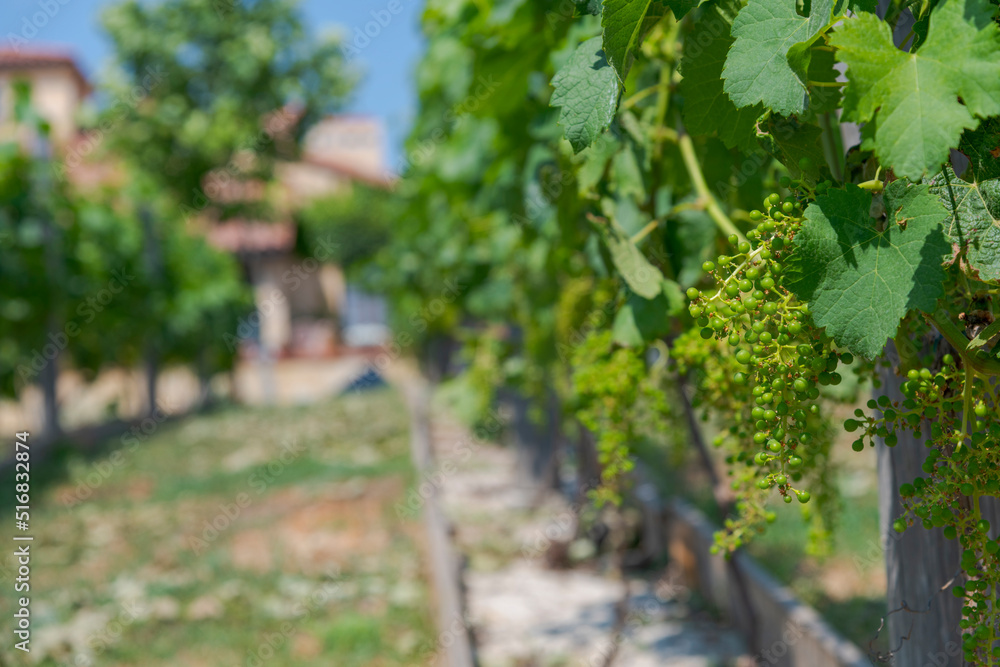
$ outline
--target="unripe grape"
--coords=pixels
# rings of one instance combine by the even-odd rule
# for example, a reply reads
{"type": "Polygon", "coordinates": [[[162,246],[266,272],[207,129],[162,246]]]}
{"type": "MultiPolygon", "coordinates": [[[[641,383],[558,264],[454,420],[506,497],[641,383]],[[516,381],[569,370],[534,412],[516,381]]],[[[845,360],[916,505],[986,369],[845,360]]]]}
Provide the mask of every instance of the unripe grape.
{"type": "Polygon", "coordinates": [[[715,265],[712,261],[707,261],[702,264],[702,269],[706,272],[710,272],[714,270],[715,269],[715,265]]]}
{"type": "Polygon", "coordinates": [[[689,287],[686,292],[687,297],[692,300],[699,298],[701,292],[697,288],[693,287],[689,287]]]}
{"type": "Polygon", "coordinates": [[[743,241],[738,244],[738,249],[740,253],[745,254],[750,252],[751,248],[750,243],[746,241],[743,241]]]}
{"type": "Polygon", "coordinates": [[[796,491],[796,495],[800,503],[808,503],[811,498],[811,494],[807,491],[796,491]]]}
{"type": "Polygon", "coordinates": [[[755,210],[749,211],[749,217],[751,221],[756,222],[762,220],[763,216],[760,210],[755,210]]]}
{"type": "Polygon", "coordinates": [[[906,531],[907,526],[906,522],[902,519],[898,519],[893,522],[893,526],[894,530],[898,533],[902,533],[906,531]]]}

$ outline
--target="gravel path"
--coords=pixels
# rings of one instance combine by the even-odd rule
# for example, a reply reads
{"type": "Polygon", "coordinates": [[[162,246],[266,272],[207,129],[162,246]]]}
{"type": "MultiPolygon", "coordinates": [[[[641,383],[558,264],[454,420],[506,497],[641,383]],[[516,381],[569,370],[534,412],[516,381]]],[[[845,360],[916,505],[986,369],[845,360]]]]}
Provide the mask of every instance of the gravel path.
{"type": "Polygon", "coordinates": [[[517,483],[514,452],[476,439],[456,422],[439,415],[432,422],[432,437],[439,473],[432,482],[440,488],[444,508],[454,525],[457,549],[469,560],[465,578],[467,604],[481,667],[603,667],[610,652],[615,654],[614,665],[629,667],[699,667],[737,665],[744,649],[740,636],[691,604],[688,590],[663,578],[657,580],[629,579],[629,603],[622,631],[616,628],[616,608],[623,601],[625,582],[601,571],[599,558],[572,569],[553,569],[547,565],[546,554],[551,543],[571,541],[575,517],[569,504],[555,493],[541,499],[517,483]]]}

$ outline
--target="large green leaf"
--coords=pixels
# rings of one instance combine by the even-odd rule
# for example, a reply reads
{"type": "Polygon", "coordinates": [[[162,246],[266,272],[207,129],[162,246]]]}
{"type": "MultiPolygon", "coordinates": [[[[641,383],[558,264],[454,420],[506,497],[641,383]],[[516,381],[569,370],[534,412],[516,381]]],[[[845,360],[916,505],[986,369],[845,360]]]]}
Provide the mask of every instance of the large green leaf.
{"type": "Polygon", "coordinates": [[[582,43],[552,80],[553,92],[550,103],[554,107],[561,107],[560,122],[575,152],[579,152],[591,144],[609,125],[614,118],[620,93],[620,84],[614,71],[608,64],[601,49],[601,37],[595,37],[582,43]]]}
{"type": "Polygon", "coordinates": [[[684,98],[683,119],[688,131],[694,135],[717,133],[728,148],[738,148],[748,153],[756,147],[755,121],[763,112],[763,106],[758,104],[738,109],[725,92],[722,74],[727,54],[734,40],[728,35],[739,8],[738,0],[716,0],[707,7],[690,35],[685,40],[686,45],[681,65],[682,80],[680,90],[684,98]]]}
{"type": "Polygon", "coordinates": [[[950,258],[953,262],[964,249],[967,265],[981,280],[1000,281],[1000,180],[995,179],[978,182],[968,182],[958,179],[950,167],[947,167],[930,181],[930,191],[938,196],[950,216],[946,229],[947,236],[952,245],[950,258]]]}
{"type": "Polygon", "coordinates": [[[646,299],[652,299],[661,293],[664,278],[660,270],[651,264],[636,245],[614,224],[610,223],[601,227],[602,235],[609,251],[612,261],[619,273],[633,292],[646,299]]]}
{"type": "Polygon", "coordinates": [[[958,146],[962,130],[975,128],[980,117],[1000,114],[1000,30],[992,20],[994,8],[987,0],[945,0],[932,12],[928,39],[915,54],[903,52],[894,45],[890,26],[872,14],[862,14],[834,32],[830,43],[838,49],[837,58],[847,65],[848,86],[845,95],[845,116],[857,122],[870,121],[878,113],[874,149],[883,164],[892,168],[897,175],[919,180],[927,170],[936,171],[948,157],[949,149],[958,146]]]}
{"type": "Polygon", "coordinates": [[[846,190],[831,190],[808,207],[802,227],[795,238],[789,276],[793,291],[808,304],[816,324],[825,328],[838,344],[871,360],[880,354],[888,338],[896,332],[900,321],[911,308],[931,312],[943,292],[945,272],[941,262],[950,249],[941,227],[948,214],[926,185],[912,186],[899,179],[887,187],[883,195],[887,221],[877,221],[871,217],[872,194],[853,185],[848,185],[846,190]]]}
{"type": "Polygon", "coordinates": [[[800,113],[805,110],[806,79],[811,53],[809,48],[815,40],[831,23],[833,0],[813,0],[810,17],[801,17],[796,10],[796,4],[788,0],[750,0],[737,16],[732,26],[732,35],[735,39],[727,57],[723,73],[724,89],[738,108],[760,103],[783,115],[800,113]]]}

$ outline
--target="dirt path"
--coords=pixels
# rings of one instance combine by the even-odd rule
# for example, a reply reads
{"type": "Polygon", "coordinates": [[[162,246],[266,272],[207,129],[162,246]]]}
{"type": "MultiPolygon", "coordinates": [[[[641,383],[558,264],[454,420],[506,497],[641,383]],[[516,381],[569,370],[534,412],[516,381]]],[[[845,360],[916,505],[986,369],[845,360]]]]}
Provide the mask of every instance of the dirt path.
{"type": "Polygon", "coordinates": [[[690,604],[688,590],[665,581],[629,580],[630,598],[623,634],[615,637],[616,606],[623,599],[624,583],[600,572],[599,562],[569,570],[554,570],[545,563],[548,545],[573,536],[573,512],[565,500],[553,493],[536,504],[532,491],[518,485],[514,452],[476,438],[457,423],[438,413],[432,419],[432,437],[438,473],[429,481],[440,488],[443,505],[455,526],[457,549],[469,560],[465,578],[467,605],[482,667],[603,666],[607,655],[617,650],[614,664],[629,667],[661,666],[696,667],[734,664],[744,650],[739,636],[690,604]]]}

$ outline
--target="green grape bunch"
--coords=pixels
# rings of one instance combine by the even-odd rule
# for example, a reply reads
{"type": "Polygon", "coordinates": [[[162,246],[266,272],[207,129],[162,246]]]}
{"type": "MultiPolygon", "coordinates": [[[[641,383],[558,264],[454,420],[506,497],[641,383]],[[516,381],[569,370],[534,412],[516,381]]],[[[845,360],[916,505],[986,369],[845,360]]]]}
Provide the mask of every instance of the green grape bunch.
{"type": "Polygon", "coordinates": [[[704,367],[708,359],[730,359],[727,370],[730,374],[706,372],[701,392],[714,409],[728,409],[735,417],[727,435],[717,438],[716,445],[730,444],[733,485],[740,493],[739,518],[729,521],[717,541],[718,548],[730,550],[741,547],[752,528],[775,519],[772,513],[763,509],[763,502],[774,489],[784,502],[809,503],[813,493],[805,487],[806,475],[828,459],[830,436],[822,426],[820,386],[841,384],[840,363],[852,364],[853,355],[835,351],[830,340],[810,322],[808,305],[800,302],[785,285],[787,258],[802,221],[803,202],[800,198],[773,193],[764,200],[764,209],[751,211],[749,217],[757,225],[742,241],[735,233],[727,239],[735,252],[704,263],[703,268],[716,283],[708,290],[688,289],[689,313],[696,320],[702,353],[693,335],[680,342],[675,351],[683,366],[704,367]]]}

